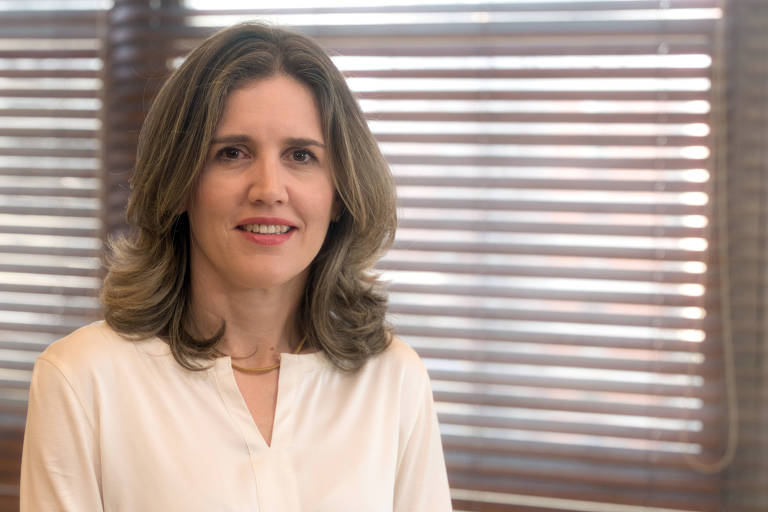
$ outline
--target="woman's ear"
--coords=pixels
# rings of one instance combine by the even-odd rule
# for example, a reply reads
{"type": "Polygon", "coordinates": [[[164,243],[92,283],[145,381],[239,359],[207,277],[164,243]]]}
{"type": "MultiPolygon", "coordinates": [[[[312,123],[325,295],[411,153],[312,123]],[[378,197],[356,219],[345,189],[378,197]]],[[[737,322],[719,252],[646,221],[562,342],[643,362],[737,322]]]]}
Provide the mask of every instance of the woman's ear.
{"type": "Polygon", "coordinates": [[[179,205],[175,212],[173,213],[177,216],[179,216],[187,212],[189,208],[189,196],[187,196],[179,205]]]}
{"type": "Polygon", "coordinates": [[[180,215],[187,212],[191,206],[193,200],[197,189],[196,185],[197,181],[196,179],[195,182],[189,186],[189,190],[187,190],[182,201],[179,204],[175,213],[176,215],[180,215]]]}
{"type": "Polygon", "coordinates": [[[341,201],[337,195],[334,199],[331,212],[331,222],[336,222],[340,220],[343,209],[343,205],[342,205],[341,201]]]}

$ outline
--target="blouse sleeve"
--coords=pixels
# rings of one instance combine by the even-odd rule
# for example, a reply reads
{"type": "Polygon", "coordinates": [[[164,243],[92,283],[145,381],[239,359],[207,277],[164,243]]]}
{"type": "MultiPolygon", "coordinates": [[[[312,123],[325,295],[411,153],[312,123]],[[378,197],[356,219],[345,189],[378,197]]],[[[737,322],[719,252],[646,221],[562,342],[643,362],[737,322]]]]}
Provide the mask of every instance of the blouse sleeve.
{"type": "Polygon", "coordinates": [[[433,512],[450,512],[452,508],[445,463],[436,413],[429,381],[426,375],[421,388],[414,424],[406,441],[399,463],[395,486],[394,512],[428,511],[433,512]]]}
{"type": "Polygon", "coordinates": [[[71,512],[94,512],[103,510],[99,479],[100,469],[93,424],[75,391],[62,372],[52,362],[38,357],[34,370],[30,390],[28,414],[23,447],[20,494],[20,512],[51,510],[71,512]]]}

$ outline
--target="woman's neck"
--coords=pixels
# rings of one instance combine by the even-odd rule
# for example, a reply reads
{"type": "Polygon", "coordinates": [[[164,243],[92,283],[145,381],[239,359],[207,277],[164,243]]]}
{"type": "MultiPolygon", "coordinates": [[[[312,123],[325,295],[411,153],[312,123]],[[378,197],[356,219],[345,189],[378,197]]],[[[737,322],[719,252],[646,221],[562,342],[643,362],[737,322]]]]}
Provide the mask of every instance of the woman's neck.
{"type": "Polygon", "coordinates": [[[193,332],[200,337],[211,337],[225,324],[225,333],[218,347],[221,352],[256,366],[272,364],[279,353],[293,351],[303,335],[297,331],[297,316],[303,287],[284,287],[266,290],[243,290],[235,292],[231,290],[224,291],[215,286],[207,287],[193,284],[192,291],[193,332]]]}

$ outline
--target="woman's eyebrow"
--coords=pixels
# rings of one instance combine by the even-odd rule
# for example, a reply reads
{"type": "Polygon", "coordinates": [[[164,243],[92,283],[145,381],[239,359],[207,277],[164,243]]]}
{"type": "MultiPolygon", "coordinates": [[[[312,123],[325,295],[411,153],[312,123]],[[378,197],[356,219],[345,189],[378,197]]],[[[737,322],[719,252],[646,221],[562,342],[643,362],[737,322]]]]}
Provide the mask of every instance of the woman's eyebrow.
{"type": "Polygon", "coordinates": [[[325,149],[325,145],[321,142],[311,138],[288,138],[284,140],[287,145],[296,146],[316,146],[325,149]]]}
{"type": "MultiPolygon", "coordinates": [[[[217,137],[212,140],[212,145],[221,144],[229,144],[250,143],[254,140],[247,135],[236,134],[234,135],[228,135],[217,137]]],[[[315,139],[302,137],[292,137],[284,139],[284,144],[292,146],[315,146],[325,150],[325,144],[315,139]]]]}
{"type": "Polygon", "coordinates": [[[249,136],[245,135],[225,135],[227,136],[217,137],[212,140],[212,144],[232,144],[245,143],[249,143],[253,140],[249,136]]]}

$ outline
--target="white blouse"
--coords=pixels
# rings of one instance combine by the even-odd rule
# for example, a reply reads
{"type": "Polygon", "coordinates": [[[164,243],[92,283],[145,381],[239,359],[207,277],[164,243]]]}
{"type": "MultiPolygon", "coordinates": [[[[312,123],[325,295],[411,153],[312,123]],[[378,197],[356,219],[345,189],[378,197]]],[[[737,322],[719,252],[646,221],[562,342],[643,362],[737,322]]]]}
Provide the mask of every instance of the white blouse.
{"type": "Polygon", "coordinates": [[[446,472],[430,385],[424,365],[412,349],[396,338],[385,352],[369,360],[357,373],[337,371],[322,353],[298,355],[282,354],[271,447],[265,443],[238,389],[228,357],[218,358],[208,370],[196,372],[183,369],[171,356],[168,346],[160,339],[136,342],[124,340],[101,321],[81,329],[51,345],[36,361],[31,387],[21,475],[21,511],[193,512],[197,511],[326,512],[442,512],[451,510],[446,472]]]}

